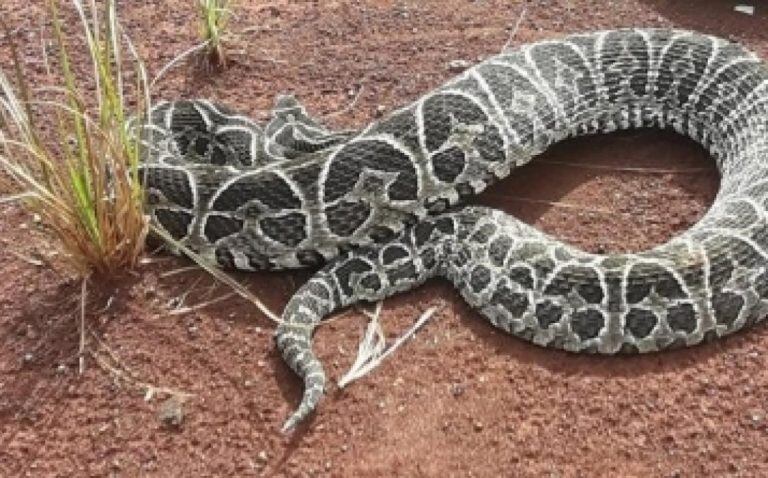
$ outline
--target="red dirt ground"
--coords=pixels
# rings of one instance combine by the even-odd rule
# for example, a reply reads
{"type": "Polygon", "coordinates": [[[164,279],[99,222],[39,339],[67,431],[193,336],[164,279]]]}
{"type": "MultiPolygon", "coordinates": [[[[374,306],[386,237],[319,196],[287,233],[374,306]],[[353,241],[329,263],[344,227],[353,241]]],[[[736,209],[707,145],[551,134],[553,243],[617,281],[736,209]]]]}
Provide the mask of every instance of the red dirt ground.
{"type": "MultiPolygon", "coordinates": [[[[300,396],[300,384],[274,352],[271,322],[239,298],[178,317],[168,313],[191,290],[185,305],[205,299],[212,281],[199,272],[162,275],[189,264],[178,258],[158,258],[111,284],[102,284],[90,295],[88,322],[100,338],[140,380],[194,394],[182,405],[186,417],[179,429],[166,428],[157,417],[166,395],[146,401],[136,386],[105,371],[88,356],[84,375],[77,374],[79,284],[19,256],[46,257],[50,249],[35,224],[14,205],[0,205],[0,475],[5,476],[612,476],[643,477],[768,476],[768,329],[763,325],[720,342],[686,350],[649,356],[610,358],[579,356],[538,348],[496,331],[462,303],[450,286],[439,281],[387,301],[382,319],[391,338],[406,328],[421,311],[436,304],[441,310],[415,338],[371,374],[341,392],[333,385],[312,423],[290,438],[277,430],[300,396]]],[[[768,8],[759,1],[753,17],[735,12],[731,1],[635,0],[558,0],[521,3],[497,0],[361,1],[280,1],[240,3],[232,28],[244,50],[224,73],[203,78],[184,68],[173,70],[161,84],[158,98],[213,97],[263,120],[276,92],[294,91],[317,115],[342,110],[363,89],[352,110],[333,119],[336,126],[361,127],[383,112],[406,103],[451,77],[450,60],[474,61],[500,50],[525,4],[528,11],[513,42],[517,44],[571,32],[619,26],[676,26],[701,30],[741,41],[768,59],[768,8]]],[[[567,141],[486,193],[478,202],[497,205],[554,235],[593,251],[639,250],[660,243],[694,223],[712,201],[719,182],[712,162],[697,145],[669,133],[639,132],[567,141]],[[704,168],[673,173],[640,173],[615,170],[625,166],[640,168],[704,168]]],[[[195,42],[196,28],[188,1],[121,2],[121,18],[152,72],[195,42]]],[[[40,27],[45,17],[41,1],[3,0],[0,15],[14,28],[29,75],[43,80],[40,27]]],[[[318,330],[315,347],[334,380],[350,366],[365,321],[352,312],[318,330]]],[[[274,309],[279,311],[307,273],[238,275],[274,309]]],[[[10,66],[7,48],[1,48],[0,65],[10,66]]],[[[76,25],[72,12],[66,8],[67,24],[76,25]]]]}

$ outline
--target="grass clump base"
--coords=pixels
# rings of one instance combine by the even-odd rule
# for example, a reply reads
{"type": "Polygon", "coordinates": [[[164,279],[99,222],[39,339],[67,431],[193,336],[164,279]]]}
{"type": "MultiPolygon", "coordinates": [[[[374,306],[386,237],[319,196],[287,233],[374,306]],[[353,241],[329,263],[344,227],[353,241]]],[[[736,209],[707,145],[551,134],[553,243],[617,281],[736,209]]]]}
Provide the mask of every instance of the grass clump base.
{"type": "Polygon", "coordinates": [[[202,41],[205,46],[201,51],[200,60],[205,69],[209,71],[226,68],[227,64],[227,57],[226,50],[224,46],[224,39],[229,21],[232,15],[232,11],[230,7],[231,2],[227,0],[197,0],[200,22],[200,34],[202,41]]]}

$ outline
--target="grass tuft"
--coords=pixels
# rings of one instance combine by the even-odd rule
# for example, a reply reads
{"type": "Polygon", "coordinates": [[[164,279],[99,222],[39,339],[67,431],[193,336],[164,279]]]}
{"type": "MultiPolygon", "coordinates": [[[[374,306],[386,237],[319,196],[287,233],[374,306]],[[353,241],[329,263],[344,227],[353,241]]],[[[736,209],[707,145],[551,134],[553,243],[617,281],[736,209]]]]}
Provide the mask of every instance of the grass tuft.
{"type": "Polygon", "coordinates": [[[209,69],[219,69],[226,68],[227,62],[227,56],[224,44],[224,39],[229,21],[232,15],[231,4],[230,0],[198,0],[198,7],[200,23],[200,35],[205,47],[203,50],[203,55],[204,65],[209,69]]]}
{"type": "Polygon", "coordinates": [[[149,101],[145,69],[129,40],[122,35],[117,19],[115,1],[111,0],[100,10],[93,1],[86,5],[80,0],[71,0],[79,19],[86,48],[93,68],[91,82],[77,77],[72,66],[69,45],[56,4],[53,0],[48,3],[53,25],[54,46],[58,53],[51,75],[60,81],[59,87],[31,90],[15,45],[11,45],[15,65],[12,78],[0,69],[0,167],[11,179],[14,194],[31,214],[36,214],[45,228],[54,236],[57,249],[78,275],[87,276],[92,273],[109,274],[134,266],[141,256],[148,228],[143,211],[143,194],[137,177],[141,143],[129,132],[126,122],[130,115],[141,121],[149,107],[149,101]],[[132,88],[135,107],[130,110],[124,92],[124,80],[129,70],[136,80],[132,88]],[[54,131],[46,130],[35,121],[44,114],[55,119],[54,131]],[[130,71],[122,58],[125,51],[131,53],[130,71]],[[58,93],[53,100],[42,98],[42,91],[58,93]]]}

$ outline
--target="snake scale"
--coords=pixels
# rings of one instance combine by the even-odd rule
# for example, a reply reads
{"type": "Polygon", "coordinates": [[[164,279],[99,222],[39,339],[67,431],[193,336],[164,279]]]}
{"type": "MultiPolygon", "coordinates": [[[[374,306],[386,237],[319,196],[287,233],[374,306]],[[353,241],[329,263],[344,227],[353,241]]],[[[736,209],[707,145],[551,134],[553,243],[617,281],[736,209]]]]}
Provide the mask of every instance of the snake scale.
{"type": "Polygon", "coordinates": [[[768,68],[756,55],[729,41],[700,33],[670,29],[622,29],[572,35],[525,45],[485,60],[411,103],[358,131],[331,131],[315,120],[290,96],[279,97],[270,121],[263,127],[227,108],[202,99],[157,104],[141,133],[148,149],[142,169],[150,218],[179,241],[220,266],[248,271],[325,265],[290,299],[276,332],[277,348],[306,385],[300,405],[284,426],[289,430],[310,414],[323,394],[326,377],[312,350],[312,331],[326,314],[359,301],[375,301],[412,288],[435,276],[449,279],[469,304],[500,329],[541,346],[591,353],[645,353],[692,345],[726,335],[757,322],[768,313],[768,68]],[[712,206],[696,225],[662,245],[639,253],[599,255],[579,251],[501,212],[481,207],[456,206],[563,138],[646,127],[671,129],[700,143],[713,156],[721,174],[721,188],[712,206]]]}

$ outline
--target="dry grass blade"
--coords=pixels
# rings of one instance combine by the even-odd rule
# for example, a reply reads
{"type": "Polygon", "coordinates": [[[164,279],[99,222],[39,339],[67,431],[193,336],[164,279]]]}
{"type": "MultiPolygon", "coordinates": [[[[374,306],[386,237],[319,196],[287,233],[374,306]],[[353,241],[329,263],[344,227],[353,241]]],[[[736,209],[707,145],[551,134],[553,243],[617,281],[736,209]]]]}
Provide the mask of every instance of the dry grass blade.
{"type": "Polygon", "coordinates": [[[526,15],[528,7],[524,6],[514,26],[509,35],[507,40],[501,50],[501,53],[504,53],[511,45],[522,23],[522,22],[526,15]]]}
{"type": "Polygon", "coordinates": [[[116,378],[126,382],[140,389],[144,395],[146,401],[151,400],[155,396],[160,394],[174,396],[186,399],[193,397],[194,394],[180,390],[154,385],[143,380],[133,371],[124,364],[110,347],[109,347],[92,331],[90,331],[92,339],[97,345],[96,350],[90,353],[96,364],[116,378]]]}
{"type": "Polygon", "coordinates": [[[85,322],[87,298],[87,278],[83,278],[81,288],[80,314],[79,315],[79,329],[80,335],[78,356],[79,362],[79,374],[82,375],[85,370],[85,357],[86,337],[85,322]]]}
{"type": "Polygon", "coordinates": [[[282,319],[272,311],[257,297],[223,271],[213,265],[208,263],[200,256],[174,239],[164,231],[156,227],[152,227],[152,232],[172,247],[191,259],[200,267],[217,280],[231,288],[238,295],[252,303],[266,316],[271,320],[277,323],[281,323],[282,319]]]}
{"type": "Polygon", "coordinates": [[[190,306],[180,307],[170,311],[168,314],[172,316],[182,315],[196,311],[229,299],[235,296],[235,292],[230,292],[220,296],[213,299],[195,304],[190,306]]]}
{"type": "Polygon", "coordinates": [[[381,364],[385,358],[394,352],[429,320],[436,313],[437,307],[431,307],[421,315],[413,325],[390,346],[386,348],[386,339],[380,325],[379,320],[381,309],[381,302],[379,302],[373,315],[366,313],[370,318],[366,331],[359,345],[356,359],[348,372],[338,381],[338,387],[343,388],[352,382],[366,375],[381,364]]]}
{"type": "MultiPolygon", "coordinates": [[[[58,54],[56,73],[64,87],[39,87],[35,92],[60,93],[56,101],[33,99],[13,42],[11,46],[15,67],[13,83],[4,71],[0,71],[0,136],[0,167],[10,176],[15,188],[14,194],[28,211],[39,215],[44,226],[54,237],[61,255],[79,275],[86,277],[93,273],[109,274],[134,266],[142,254],[147,227],[143,211],[143,196],[138,179],[139,141],[131,136],[125,125],[128,112],[123,91],[123,69],[127,67],[122,60],[120,34],[114,1],[107,1],[102,16],[94,1],[86,6],[80,0],[71,0],[78,15],[96,80],[96,93],[75,76],[70,60],[68,41],[63,31],[56,2],[49,2],[55,44],[58,54]],[[44,135],[34,119],[41,114],[53,115],[58,125],[54,134],[44,135]]],[[[137,78],[137,109],[131,114],[141,117],[148,106],[144,67],[134,54],[133,69],[137,78]]]]}

